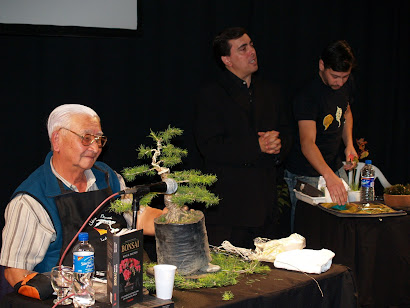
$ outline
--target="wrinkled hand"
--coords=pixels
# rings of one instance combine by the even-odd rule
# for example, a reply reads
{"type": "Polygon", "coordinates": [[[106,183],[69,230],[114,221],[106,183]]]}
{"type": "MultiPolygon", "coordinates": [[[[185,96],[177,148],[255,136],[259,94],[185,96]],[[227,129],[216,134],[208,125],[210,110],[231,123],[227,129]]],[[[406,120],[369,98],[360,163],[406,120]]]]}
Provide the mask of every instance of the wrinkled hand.
{"type": "Polygon", "coordinates": [[[279,132],[275,131],[271,130],[273,131],[263,132],[258,132],[260,148],[263,153],[272,154],[278,154],[280,153],[281,145],[281,140],[279,137],[279,132]]]}
{"type": "Polygon", "coordinates": [[[333,173],[332,175],[327,178],[325,178],[326,184],[326,186],[329,192],[331,198],[333,202],[338,204],[339,205],[344,205],[347,203],[347,199],[348,195],[345,187],[341,178],[340,178],[335,174],[333,173]]]}

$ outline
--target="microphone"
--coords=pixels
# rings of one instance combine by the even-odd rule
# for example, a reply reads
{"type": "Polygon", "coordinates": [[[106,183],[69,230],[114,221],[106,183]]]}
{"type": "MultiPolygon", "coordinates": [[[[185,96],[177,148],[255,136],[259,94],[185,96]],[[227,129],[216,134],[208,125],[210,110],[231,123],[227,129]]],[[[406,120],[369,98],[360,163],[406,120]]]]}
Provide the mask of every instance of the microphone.
{"type": "Polygon", "coordinates": [[[177,182],[174,179],[168,178],[161,182],[143,185],[139,185],[120,191],[119,195],[128,194],[135,194],[142,195],[146,194],[150,192],[155,192],[167,194],[172,194],[176,192],[178,186],[177,182]]]}

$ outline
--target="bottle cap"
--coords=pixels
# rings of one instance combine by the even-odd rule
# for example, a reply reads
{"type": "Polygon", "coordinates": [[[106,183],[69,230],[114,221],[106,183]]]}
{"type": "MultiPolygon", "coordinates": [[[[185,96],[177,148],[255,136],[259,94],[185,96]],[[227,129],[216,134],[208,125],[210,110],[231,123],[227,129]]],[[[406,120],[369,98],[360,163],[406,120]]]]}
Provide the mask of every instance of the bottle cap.
{"type": "Polygon", "coordinates": [[[367,164],[371,165],[372,164],[372,160],[365,160],[365,164],[367,164]]]}
{"type": "Polygon", "coordinates": [[[78,237],[79,241],[88,241],[89,237],[87,232],[82,232],[80,233],[79,233],[78,237]]]}

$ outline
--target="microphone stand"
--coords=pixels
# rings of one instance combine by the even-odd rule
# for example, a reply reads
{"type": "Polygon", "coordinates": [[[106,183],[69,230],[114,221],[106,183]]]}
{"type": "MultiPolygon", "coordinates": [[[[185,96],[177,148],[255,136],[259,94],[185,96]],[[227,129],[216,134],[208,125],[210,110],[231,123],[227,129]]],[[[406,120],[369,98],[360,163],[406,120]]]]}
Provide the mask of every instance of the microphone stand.
{"type": "Polygon", "coordinates": [[[131,228],[129,229],[137,229],[137,214],[139,210],[140,206],[139,202],[143,196],[142,194],[138,193],[133,193],[132,210],[133,214],[131,228]]]}

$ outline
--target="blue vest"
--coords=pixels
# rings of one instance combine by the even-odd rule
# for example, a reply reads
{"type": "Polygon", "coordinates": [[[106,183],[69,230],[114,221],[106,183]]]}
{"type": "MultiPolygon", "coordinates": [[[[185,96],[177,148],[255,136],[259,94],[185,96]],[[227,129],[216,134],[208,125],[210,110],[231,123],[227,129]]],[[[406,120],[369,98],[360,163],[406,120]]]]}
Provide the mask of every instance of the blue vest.
{"type": "MultiPolygon", "coordinates": [[[[51,267],[55,266],[59,261],[63,238],[62,233],[62,228],[58,210],[54,200],[54,197],[61,195],[62,193],[58,183],[58,180],[51,170],[50,160],[53,154],[52,152],[49,152],[44,162],[44,164],[34,171],[15,191],[12,196],[13,199],[17,194],[24,193],[30,195],[40,203],[50,216],[56,232],[56,240],[51,243],[42,261],[35,266],[34,270],[41,273],[49,271],[51,267]]],[[[114,193],[120,191],[120,184],[117,176],[113,170],[107,165],[101,162],[96,162],[94,166],[91,169],[96,179],[96,184],[99,189],[104,189],[108,187],[106,180],[106,176],[108,173],[109,184],[113,192],[114,193]]],[[[70,189],[64,185],[67,190],[70,189]]]]}

